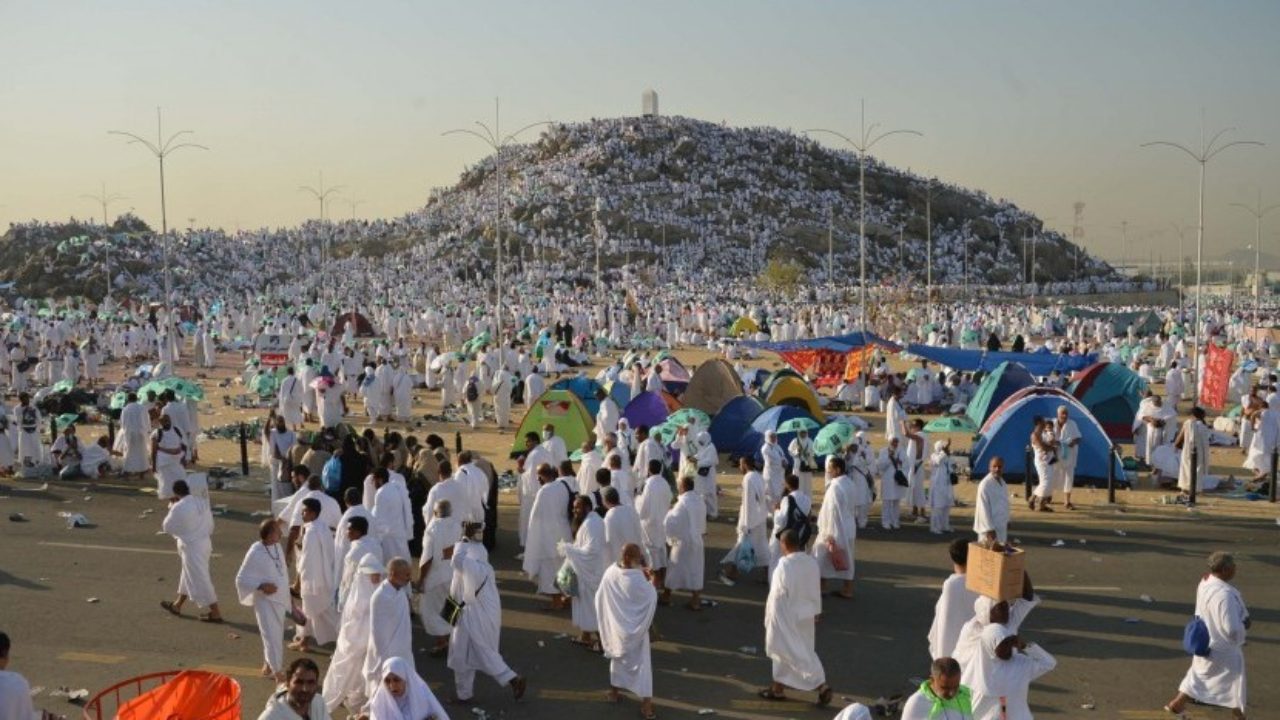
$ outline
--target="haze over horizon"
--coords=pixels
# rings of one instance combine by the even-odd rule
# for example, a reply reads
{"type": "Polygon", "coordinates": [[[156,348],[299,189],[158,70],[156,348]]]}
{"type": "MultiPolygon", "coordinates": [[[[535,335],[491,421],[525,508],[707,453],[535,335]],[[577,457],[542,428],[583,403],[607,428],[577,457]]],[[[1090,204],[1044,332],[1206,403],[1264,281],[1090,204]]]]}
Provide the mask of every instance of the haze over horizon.
{"type": "MultiPolygon", "coordinates": [[[[1203,106],[1209,132],[1236,126],[1231,138],[1263,141],[1268,147],[1230,148],[1208,166],[1206,256],[1217,255],[1253,243],[1254,218],[1230,203],[1280,203],[1280,96],[1273,92],[1280,47],[1269,35],[1280,23],[1280,4],[1259,2],[896,3],[892,5],[754,2],[605,6],[585,1],[470,5],[311,2],[166,4],[149,0],[43,3],[2,0],[0,9],[0,160],[0,228],[11,222],[101,217],[98,205],[80,196],[106,189],[128,197],[111,208],[161,224],[155,159],[107,130],[123,130],[154,137],[156,105],[164,107],[166,133],[187,128],[211,151],[180,151],[167,164],[170,226],[252,227],[294,225],[317,216],[317,203],[297,186],[324,183],[347,187],[330,211],[333,218],[362,217],[393,217],[423,205],[431,187],[453,185],[462,170],[490,152],[478,140],[441,133],[493,118],[493,97],[501,97],[506,131],[538,120],[571,121],[639,114],[642,89],[659,92],[661,112],[738,126],[823,127],[857,135],[860,98],[866,98],[868,123],[921,131],[925,137],[889,137],[873,154],[888,164],[1011,200],[1070,237],[1074,201],[1085,201],[1085,248],[1112,261],[1126,254],[1119,225],[1129,221],[1132,255],[1175,255],[1178,241],[1168,225],[1196,222],[1197,167],[1171,148],[1139,148],[1152,139],[1198,145],[1203,106]]],[[[1264,251],[1280,248],[1280,210],[1264,220],[1264,251]]]]}

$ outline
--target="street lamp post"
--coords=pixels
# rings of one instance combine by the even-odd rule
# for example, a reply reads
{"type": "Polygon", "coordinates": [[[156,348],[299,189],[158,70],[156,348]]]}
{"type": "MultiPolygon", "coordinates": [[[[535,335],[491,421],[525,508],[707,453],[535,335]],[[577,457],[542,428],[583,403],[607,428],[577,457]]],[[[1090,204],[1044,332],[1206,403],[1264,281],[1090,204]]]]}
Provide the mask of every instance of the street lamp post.
{"type": "Polygon", "coordinates": [[[932,322],[932,233],[931,210],[932,179],[927,182],[926,189],[926,262],[927,266],[926,275],[926,318],[928,322],[932,322]]]}
{"type": "Polygon", "coordinates": [[[82,194],[81,198],[93,200],[101,206],[104,228],[109,225],[108,218],[108,209],[109,205],[117,201],[127,199],[126,196],[113,193],[108,195],[105,182],[101,183],[101,190],[98,195],[88,194],[82,194]]]}
{"type": "Polygon", "coordinates": [[[478,132],[468,128],[462,128],[446,131],[442,135],[463,134],[472,136],[482,141],[494,151],[495,157],[496,188],[497,200],[495,211],[495,262],[496,266],[495,281],[496,317],[498,342],[502,343],[503,313],[503,302],[502,295],[503,273],[501,228],[504,212],[506,181],[503,165],[503,152],[522,132],[537,126],[551,124],[546,121],[531,123],[505,136],[501,135],[500,122],[500,106],[499,99],[495,97],[495,116],[492,128],[479,121],[474,122],[484,132],[478,132]]]}
{"type": "Polygon", "coordinates": [[[1155,141],[1141,144],[1141,147],[1164,146],[1180,150],[1199,164],[1199,191],[1198,210],[1195,315],[1193,330],[1192,374],[1194,381],[1193,397],[1199,399],[1199,373],[1200,327],[1202,322],[1201,307],[1203,259],[1205,179],[1207,162],[1230,147],[1242,145],[1265,146],[1262,142],[1245,140],[1228,142],[1218,145],[1218,141],[1233,128],[1226,128],[1218,132],[1206,143],[1205,138],[1205,130],[1202,115],[1201,139],[1199,152],[1194,151],[1181,144],[1168,141],[1155,141]]]}
{"type": "Polygon", "coordinates": [[[120,135],[129,138],[128,144],[140,144],[152,153],[158,160],[162,219],[162,232],[165,296],[166,307],[172,298],[172,293],[169,258],[169,242],[167,230],[167,213],[164,170],[166,157],[173,152],[185,148],[209,150],[206,146],[189,142],[176,142],[181,136],[192,134],[190,130],[179,131],[165,139],[163,134],[161,109],[157,106],[157,131],[156,142],[153,143],[134,133],[111,130],[108,134],[120,135]]]}
{"type": "Polygon", "coordinates": [[[860,248],[860,321],[863,333],[867,331],[866,260],[865,209],[865,167],[866,155],[874,145],[887,137],[898,134],[909,134],[919,136],[924,135],[917,131],[904,129],[884,131],[877,134],[878,123],[867,126],[865,116],[865,99],[861,103],[861,132],[859,141],[855,141],[846,135],[832,130],[817,128],[805,130],[805,134],[819,132],[830,134],[843,140],[858,152],[859,168],[859,226],[860,248]]]}
{"type": "Polygon", "coordinates": [[[1276,209],[1280,209],[1280,204],[1274,204],[1266,207],[1262,206],[1260,189],[1259,189],[1256,207],[1251,207],[1242,203],[1232,203],[1231,206],[1242,208],[1255,217],[1255,241],[1254,245],[1255,255],[1255,270],[1253,278],[1254,285],[1253,290],[1254,300],[1253,323],[1254,327],[1258,327],[1261,282],[1260,275],[1261,224],[1263,216],[1276,209]]]}
{"type": "MultiPolygon", "coordinates": [[[[345,187],[341,185],[326,188],[324,184],[323,171],[320,171],[318,188],[310,186],[299,186],[299,191],[305,192],[316,198],[319,204],[319,219],[322,224],[325,219],[325,207],[329,197],[337,193],[345,187]]],[[[326,238],[322,237],[320,245],[321,256],[319,261],[323,264],[332,254],[332,237],[326,238]],[[326,255],[326,246],[328,250],[326,255]]]]}

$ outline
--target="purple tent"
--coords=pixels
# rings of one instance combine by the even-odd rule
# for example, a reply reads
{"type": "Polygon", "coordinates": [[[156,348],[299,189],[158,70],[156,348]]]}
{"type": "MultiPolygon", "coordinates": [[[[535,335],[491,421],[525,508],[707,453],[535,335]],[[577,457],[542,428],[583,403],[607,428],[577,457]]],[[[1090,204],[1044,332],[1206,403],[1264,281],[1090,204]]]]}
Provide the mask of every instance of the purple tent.
{"type": "Polygon", "coordinates": [[[651,428],[656,427],[664,422],[669,414],[666,403],[658,393],[650,392],[643,392],[638,395],[627,404],[622,414],[633,430],[645,424],[651,428]]]}

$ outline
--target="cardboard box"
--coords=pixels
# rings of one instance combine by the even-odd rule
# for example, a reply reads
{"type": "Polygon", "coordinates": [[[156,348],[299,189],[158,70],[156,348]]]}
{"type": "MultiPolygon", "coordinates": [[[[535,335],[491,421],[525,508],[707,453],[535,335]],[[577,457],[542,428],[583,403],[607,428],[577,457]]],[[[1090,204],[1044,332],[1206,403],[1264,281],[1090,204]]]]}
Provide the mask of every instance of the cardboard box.
{"type": "Polygon", "coordinates": [[[1008,547],[1003,550],[994,550],[988,549],[977,543],[970,543],[966,573],[966,588],[979,594],[999,600],[1010,600],[1022,595],[1026,562],[1024,550],[1008,547]]]}

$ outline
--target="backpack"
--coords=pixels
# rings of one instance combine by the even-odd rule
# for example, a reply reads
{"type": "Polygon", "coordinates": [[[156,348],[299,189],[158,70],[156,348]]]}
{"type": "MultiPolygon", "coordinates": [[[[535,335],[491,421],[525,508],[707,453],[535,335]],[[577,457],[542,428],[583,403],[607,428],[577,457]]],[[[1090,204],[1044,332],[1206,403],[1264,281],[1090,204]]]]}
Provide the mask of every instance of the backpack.
{"type": "Polygon", "coordinates": [[[479,398],[479,393],[476,381],[470,379],[465,387],[464,393],[465,399],[469,402],[476,402],[479,398]]]}
{"type": "Polygon", "coordinates": [[[602,493],[599,489],[592,493],[594,497],[595,503],[594,511],[601,517],[605,517],[607,513],[607,508],[603,505],[602,493]]]}
{"type": "Polygon", "coordinates": [[[800,511],[798,504],[793,497],[787,496],[788,503],[785,525],[778,529],[775,536],[780,538],[783,531],[791,530],[795,532],[801,548],[807,547],[814,534],[814,527],[809,517],[800,511]]]}
{"type": "Polygon", "coordinates": [[[1183,641],[1183,648],[1187,654],[1200,657],[1208,657],[1210,653],[1209,645],[1210,641],[1208,629],[1203,619],[1199,616],[1194,616],[1184,628],[1183,641]]]}

